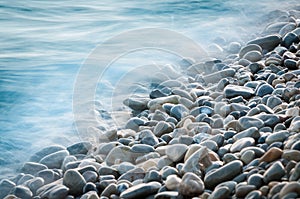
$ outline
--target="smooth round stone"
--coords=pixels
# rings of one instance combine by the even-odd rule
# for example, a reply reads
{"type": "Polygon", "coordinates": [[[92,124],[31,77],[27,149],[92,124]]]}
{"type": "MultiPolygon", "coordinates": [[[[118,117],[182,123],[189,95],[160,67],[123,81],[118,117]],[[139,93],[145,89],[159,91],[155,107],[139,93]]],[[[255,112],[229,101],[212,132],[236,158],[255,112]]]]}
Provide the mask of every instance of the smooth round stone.
{"type": "Polygon", "coordinates": [[[154,170],[149,170],[151,171],[147,172],[144,178],[144,181],[145,183],[153,181],[161,182],[162,181],[162,177],[160,173],[158,171],[154,170]]]}
{"type": "Polygon", "coordinates": [[[292,59],[286,59],[284,62],[284,66],[291,70],[295,70],[298,69],[298,65],[297,61],[296,61],[292,59]]]}
{"type": "Polygon", "coordinates": [[[257,127],[251,127],[234,135],[233,138],[235,140],[237,140],[248,137],[252,137],[252,138],[256,139],[260,138],[260,134],[257,127]]]}
{"type": "Polygon", "coordinates": [[[255,51],[250,51],[245,54],[243,58],[248,60],[252,62],[256,62],[262,59],[262,55],[260,51],[254,50],[255,51]]]}
{"type": "Polygon", "coordinates": [[[275,107],[281,104],[282,104],[282,100],[278,97],[276,96],[270,96],[267,101],[267,106],[273,109],[275,107]]]}
{"type": "Polygon", "coordinates": [[[147,129],[145,130],[144,130],[140,132],[138,138],[139,136],[139,139],[142,144],[146,144],[152,146],[154,146],[158,144],[159,142],[158,138],[152,133],[153,132],[147,129]]]}
{"type": "Polygon", "coordinates": [[[205,146],[209,149],[213,151],[217,151],[218,150],[218,146],[216,142],[212,140],[204,140],[206,141],[202,141],[201,144],[203,146],[205,146]]]}
{"type": "Polygon", "coordinates": [[[264,126],[264,122],[260,119],[254,117],[244,116],[238,119],[238,121],[242,129],[243,130],[250,129],[248,128],[255,127],[259,129],[263,127],[264,126]]]}
{"type": "Polygon", "coordinates": [[[260,174],[252,174],[247,180],[248,185],[253,185],[258,189],[262,186],[264,182],[263,181],[263,176],[260,174]]]}
{"type": "Polygon", "coordinates": [[[232,98],[236,97],[241,96],[245,99],[249,99],[254,93],[254,91],[250,88],[242,86],[235,85],[231,85],[231,84],[227,86],[226,86],[224,90],[224,94],[226,98],[232,98]]]}
{"type": "Polygon", "coordinates": [[[255,152],[251,150],[247,151],[246,152],[242,154],[241,158],[240,158],[242,162],[244,162],[246,164],[250,163],[251,161],[255,159],[255,152]]]}
{"type": "Polygon", "coordinates": [[[69,192],[71,194],[77,196],[83,193],[83,189],[86,183],[85,179],[83,177],[77,170],[71,169],[69,171],[68,169],[64,175],[63,180],[63,184],[70,189],[69,192]]]}
{"type": "Polygon", "coordinates": [[[264,156],[265,150],[261,149],[260,147],[254,146],[249,146],[251,147],[247,147],[243,149],[242,149],[240,153],[243,155],[243,153],[244,153],[249,150],[251,150],[255,152],[255,156],[257,157],[261,157],[263,154],[264,156]]]}
{"type": "MultiPolygon", "coordinates": [[[[196,149],[196,147],[193,147],[196,151],[186,158],[185,157],[184,165],[182,169],[184,173],[191,172],[196,174],[200,176],[202,175],[200,165],[200,163],[203,169],[204,167],[204,169],[208,167],[212,164],[209,153],[207,147],[203,147],[196,149]]],[[[188,150],[187,155],[189,152],[188,150]]],[[[195,146],[194,144],[193,146],[195,146]]]]}
{"type": "Polygon", "coordinates": [[[283,142],[287,137],[289,133],[287,133],[289,132],[284,130],[282,131],[274,132],[274,133],[269,135],[266,139],[266,143],[269,145],[275,142],[283,142]]]}
{"type": "Polygon", "coordinates": [[[300,151],[298,150],[284,150],[282,156],[282,158],[290,161],[293,160],[298,162],[299,160],[300,162],[300,151]]]}
{"type": "Polygon", "coordinates": [[[85,171],[82,175],[84,178],[86,182],[96,182],[98,178],[98,174],[96,172],[92,171],[85,171]]]}
{"type": "Polygon", "coordinates": [[[57,177],[54,171],[50,169],[47,169],[43,170],[37,173],[36,175],[37,177],[41,177],[44,181],[45,184],[48,184],[58,179],[57,178],[57,177]]]}
{"type": "Polygon", "coordinates": [[[173,191],[177,191],[180,184],[182,180],[176,175],[172,175],[174,174],[170,175],[166,178],[165,185],[166,186],[168,190],[173,191]]]}
{"type": "Polygon", "coordinates": [[[110,196],[114,194],[118,194],[118,193],[117,185],[115,184],[109,184],[103,191],[101,194],[101,197],[105,196],[109,198],[110,196]]]}
{"type": "Polygon", "coordinates": [[[47,169],[49,168],[45,165],[39,163],[33,162],[26,162],[21,169],[21,171],[22,173],[34,175],[40,171],[46,169],[47,169]]]}
{"type": "Polygon", "coordinates": [[[260,114],[254,117],[257,117],[255,118],[261,119],[264,123],[266,127],[269,127],[274,128],[276,124],[280,123],[281,121],[280,117],[276,115],[272,114],[260,114]]]}
{"type": "Polygon", "coordinates": [[[28,181],[34,178],[34,176],[29,174],[26,174],[20,178],[17,182],[16,184],[18,185],[22,185],[26,183],[28,181]]]}
{"type": "Polygon", "coordinates": [[[226,164],[220,168],[217,169],[211,172],[206,174],[204,178],[205,187],[209,188],[207,189],[211,189],[213,188],[222,182],[231,180],[242,172],[243,163],[242,162],[238,160],[235,160],[231,162],[226,164]]]}
{"type": "Polygon", "coordinates": [[[175,168],[168,166],[164,167],[161,171],[162,175],[161,173],[163,179],[165,179],[170,175],[175,174],[173,175],[178,175],[178,170],[175,168]]]}
{"type": "Polygon", "coordinates": [[[187,173],[185,173],[180,184],[179,185],[179,193],[184,196],[188,196],[190,197],[199,195],[204,192],[205,187],[203,182],[200,177],[199,178],[196,174],[189,172],[187,173]]]}
{"type": "Polygon", "coordinates": [[[141,168],[137,167],[137,168],[132,169],[121,175],[118,179],[119,180],[126,180],[132,182],[139,179],[144,179],[145,175],[145,172],[143,168],[141,168]]]}
{"type": "Polygon", "coordinates": [[[274,88],[269,84],[263,84],[257,88],[256,93],[257,96],[262,97],[268,94],[271,94],[274,90],[274,88]]]}
{"type": "Polygon", "coordinates": [[[12,192],[16,197],[24,199],[31,199],[33,195],[29,188],[25,186],[19,185],[15,187],[12,190],[12,192]]]}
{"type": "Polygon", "coordinates": [[[231,192],[228,187],[222,186],[224,187],[219,187],[214,189],[214,190],[208,198],[209,199],[226,199],[230,197],[231,192]]]}
{"type": "Polygon", "coordinates": [[[45,165],[49,168],[52,169],[56,168],[60,169],[62,165],[64,158],[68,156],[69,154],[70,153],[66,150],[62,150],[50,154],[42,158],[39,162],[41,164],[45,165]]]}
{"type": "Polygon", "coordinates": [[[117,146],[110,151],[105,160],[106,164],[109,166],[113,165],[117,162],[128,162],[133,163],[134,161],[134,154],[129,147],[125,146],[117,146]]]}
{"type": "Polygon", "coordinates": [[[82,141],[84,142],[79,142],[67,147],[67,151],[68,150],[70,155],[81,154],[87,154],[88,151],[92,148],[92,144],[91,143],[87,141],[82,141]]]}
{"type": "Polygon", "coordinates": [[[299,38],[298,37],[295,33],[291,32],[290,32],[284,36],[282,41],[281,44],[283,46],[287,48],[288,48],[293,44],[291,43],[298,42],[299,42],[299,38]]]}
{"type": "Polygon", "coordinates": [[[271,181],[280,181],[282,177],[286,174],[285,170],[281,162],[279,161],[275,162],[265,171],[265,172],[263,176],[264,177],[264,181],[265,183],[269,183],[271,181]]]}
{"type": "Polygon", "coordinates": [[[176,191],[165,191],[161,192],[155,195],[155,199],[177,199],[178,197],[178,192],[176,191]]]}
{"type": "Polygon", "coordinates": [[[256,189],[257,188],[253,185],[240,185],[242,186],[238,186],[236,189],[236,193],[235,194],[237,198],[243,198],[250,192],[256,189]]]}
{"type": "Polygon", "coordinates": [[[150,182],[148,183],[142,183],[131,187],[126,190],[120,194],[120,197],[124,199],[129,199],[142,198],[149,195],[157,193],[157,192],[161,186],[161,184],[157,182],[150,182]]]}
{"type": "Polygon", "coordinates": [[[279,197],[282,198],[288,194],[292,192],[294,192],[298,194],[299,197],[300,193],[300,183],[298,182],[290,182],[285,185],[284,186],[280,191],[279,193],[279,197]]]}
{"type": "Polygon", "coordinates": [[[281,37],[278,35],[269,35],[264,37],[263,37],[252,40],[248,42],[248,46],[250,44],[256,44],[260,46],[261,48],[266,50],[269,51],[273,50],[274,48],[278,46],[281,42],[281,37]]]}
{"type": "Polygon", "coordinates": [[[274,147],[271,148],[260,158],[260,162],[272,162],[278,159],[280,159],[283,153],[283,152],[280,148],[274,147]]]}
{"type": "Polygon", "coordinates": [[[259,45],[255,44],[250,44],[242,48],[241,49],[239,53],[239,57],[242,58],[246,55],[245,54],[251,51],[255,51],[262,52],[262,49],[259,45]]]}
{"type": "Polygon", "coordinates": [[[153,147],[145,144],[136,144],[132,146],[131,151],[135,153],[148,153],[153,152],[155,151],[153,147]]]}
{"type": "Polygon", "coordinates": [[[136,131],[138,131],[140,125],[141,126],[145,124],[145,121],[139,118],[135,117],[132,118],[130,118],[127,122],[125,126],[125,129],[130,129],[136,131]]]}
{"type": "Polygon", "coordinates": [[[31,155],[30,162],[38,162],[44,157],[50,154],[63,150],[67,149],[66,148],[62,146],[58,145],[53,145],[55,146],[51,146],[44,148],[41,150],[37,152],[32,156],[31,155]]]}
{"type": "Polygon", "coordinates": [[[1,190],[0,194],[0,198],[3,198],[10,193],[10,192],[16,185],[15,183],[7,179],[2,179],[0,182],[0,190],[1,190]]]}
{"type": "Polygon", "coordinates": [[[51,190],[48,197],[50,199],[65,199],[68,195],[69,191],[69,187],[68,189],[67,187],[62,185],[59,185],[54,188],[52,189],[51,190]]]}
{"type": "Polygon", "coordinates": [[[261,199],[262,198],[262,194],[261,191],[257,190],[255,190],[250,192],[246,195],[245,199],[261,199]]]}
{"type": "Polygon", "coordinates": [[[222,159],[225,163],[231,162],[232,161],[240,159],[236,156],[237,155],[230,153],[228,153],[224,155],[222,159]]]}
{"type": "Polygon", "coordinates": [[[167,146],[166,150],[166,154],[168,158],[174,162],[178,162],[182,160],[184,157],[188,149],[188,147],[184,144],[175,144],[167,146]]]}
{"type": "Polygon", "coordinates": [[[178,121],[182,119],[184,117],[188,115],[189,111],[186,107],[180,104],[178,105],[176,105],[171,108],[170,112],[170,116],[175,117],[178,121]]]}
{"type": "Polygon", "coordinates": [[[253,138],[249,137],[244,137],[246,138],[242,138],[234,142],[230,149],[230,150],[232,153],[241,151],[242,149],[246,147],[253,146],[255,144],[255,140],[253,138]]]}

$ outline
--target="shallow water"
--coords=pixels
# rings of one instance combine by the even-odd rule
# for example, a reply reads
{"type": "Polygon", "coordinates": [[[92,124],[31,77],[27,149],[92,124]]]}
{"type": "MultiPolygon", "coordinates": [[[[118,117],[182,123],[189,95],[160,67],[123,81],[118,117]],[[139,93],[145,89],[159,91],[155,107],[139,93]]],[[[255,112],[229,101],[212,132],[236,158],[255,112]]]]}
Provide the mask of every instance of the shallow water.
{"type": "MultiPolygon", "coordinates": [[[[144,2],[136,0],[132,1],[124,1],[116,0],[112,3],[106,0],[100,1],[76,1],[76,5],[71,0],[45,1],[29,0],[25,1],[18,0],[14,1],[0,1],[0,20],[1,24],[0,39],[0,168],[0,178],[10,174],[35,151],[50,144],[58,144],[67,145],[79,140],[73,121],[72,106],[72,96],[77,74],[81,65],[95,47],[99,44],[121,33],[132,29],[153,27],[170,29],[189,37],[205,48],[217,37],[221,36],[230,41],[241,41],[253,37],[253,33],[258,33],[267,21],[262,20],[262,16],[268,12],[277,9],[287,7],[297,1],[283,1],[276,0],[271,3],[267,0],[247,2],[241,0],[231,1],[212,0],[185,1],[173,0],[161,1],[157,0],[144,2]]],[[[160,59],[165,59],[167,63],[171,58],[161,57],[161,53],[154,53],[141,63],[137,57],[145,58],[145,54],[136,53],[130,59],[120,60],[112,66],[113,70],[105,74],[101,80],[108,83],[97,89],[98,101],[105,101],[104,97],[107,90],[113,89],[115,84],[122,75],[121,65],[125,63],[135,66],[146,65],[153,62],[158,63],[160,59]]],[[[137,76],[142,76],[141,71],[137,71],[137,76]]]]}

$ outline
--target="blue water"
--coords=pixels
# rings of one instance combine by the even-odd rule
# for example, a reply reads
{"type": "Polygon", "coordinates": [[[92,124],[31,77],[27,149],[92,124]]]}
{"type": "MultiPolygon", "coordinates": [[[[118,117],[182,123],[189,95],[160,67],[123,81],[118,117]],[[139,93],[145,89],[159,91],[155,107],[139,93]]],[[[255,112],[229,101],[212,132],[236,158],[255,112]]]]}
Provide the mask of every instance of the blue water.
{"type": "MultiPolygon", "coordinates": [[[[246,2],[242,0],[231,1],[227,0],[198,0],[182,1],[176,0],[130,1],[116,0],[112,2],[107,0],[78,1],[62,0],[54,1],[20,0],[8,1],[0,0],[0,150],[0,178],[11,174],[35,151],[51,144],[58,144],[67,145],[79,140],[73,121],[72,108],[72,96],[76,77],[81,65],[95,47],[108,39],[128,30],[151,27],[168,29],[176,31],[189,37],[205,48],[217,37],[221,36],[230,41],[244,41],[262,28],[265,23],[260,18],[268,12],[280,8],[288,7],[297,1],[285,1],[275,0],[271,2],[267,0],[246,2]]],[[[116,77],[112,74],[108,74],[105,78],[109,81],[116,77]]]]}

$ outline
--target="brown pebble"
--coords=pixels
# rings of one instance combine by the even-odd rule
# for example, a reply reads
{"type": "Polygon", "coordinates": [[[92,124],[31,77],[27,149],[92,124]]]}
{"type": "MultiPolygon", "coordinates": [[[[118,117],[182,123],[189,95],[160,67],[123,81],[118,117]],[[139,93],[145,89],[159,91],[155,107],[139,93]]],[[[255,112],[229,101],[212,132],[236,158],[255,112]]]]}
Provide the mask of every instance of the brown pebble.
{"type": "Polygon", "coordinates": [[[278,159],[282,156],[283,151],[280,149],[276,147],[273,147],[267,151],[260,159],[260,162],[271,162],[278,159]]]}

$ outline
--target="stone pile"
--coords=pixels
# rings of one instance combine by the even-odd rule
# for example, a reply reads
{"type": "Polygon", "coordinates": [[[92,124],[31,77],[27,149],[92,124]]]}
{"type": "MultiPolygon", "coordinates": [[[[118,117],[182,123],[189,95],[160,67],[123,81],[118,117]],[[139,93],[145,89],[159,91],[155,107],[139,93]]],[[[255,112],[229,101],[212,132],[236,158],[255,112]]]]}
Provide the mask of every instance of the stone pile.
{"type": "Polygon", "coordinates": [[[275,199],[300,198],[300,192],[300,47],[300,11],[293,10],[279,17],[278,21],[268,26],[259,38],[254,39],[244,45],[234,42],[228,45],[229,55],[223,60],[214,59],[203,63],[192,63],[188,59],[183,61],[191,64],[185,68],[186,75],[174,80],[167,80],[153,88],[148,98],[127,98],[124,103],[133,110],[134,115],[127,123],[123,129],[107,132],[110,141],[93,147],[89,142],[80,142],[66,148],[61,146],[50,146],[38,152],[22,167],[19,175],[12,179],[5,179],[0,182],[0,198],[29,198],[70,199],[74,198],[87,199],[116,199],[121,198],[126,199],[145,198],[150,199],[201,198],[216,199],[237,198],[258,199],[271,198],[275,199]]]}

